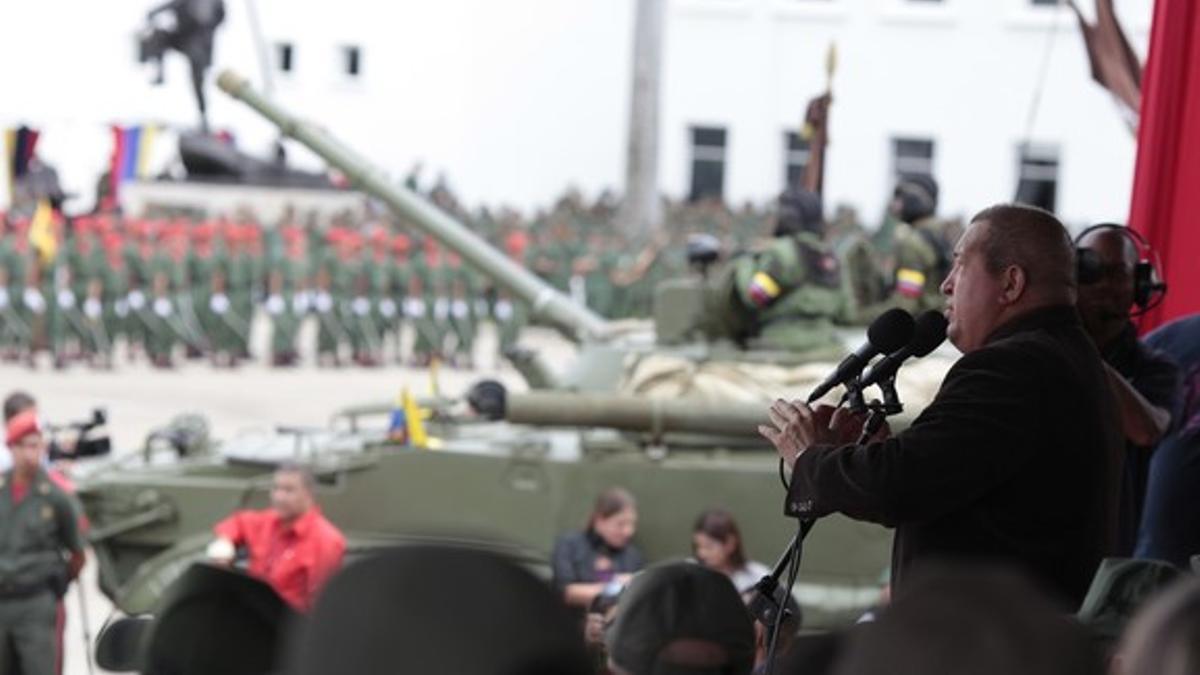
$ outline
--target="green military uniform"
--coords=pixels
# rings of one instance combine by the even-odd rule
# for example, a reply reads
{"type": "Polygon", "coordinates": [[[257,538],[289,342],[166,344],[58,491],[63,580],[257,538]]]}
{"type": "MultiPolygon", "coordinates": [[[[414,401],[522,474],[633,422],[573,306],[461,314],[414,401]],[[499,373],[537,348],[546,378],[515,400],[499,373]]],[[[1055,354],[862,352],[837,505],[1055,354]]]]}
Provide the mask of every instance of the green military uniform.
{"type": "Polygon", "coordinates": [[[360,365],[370,366],[379,364],[379,355],[382,342],[382,332],[377,321],[377,311],[378,301],[382,294],[383,271],[368,252],[347,263],[350,282],[350,293],[343,316],[350,339],[354,361],[360,365]]]}
{"type": "Polygon", "coordinates": [[[402,349],[402,338],[405,315],[405,305],[408,293],[410,270],[408,260],[402,261],[393,258],[387,266],[387,278],[384,296],[380,301],[378,310],[381,318],[388,320],[389,333],[394,343],[395,358],[397,362],[403,362],[402,349]]]}
{"type": "Polygon", "coordinates": [[[18,305],[20,318],[29,329],[28,338],[23,346],[25,356],[32,361],[35,353],[42,346],[41,341],[44,337],[48,315],[49,301],[46,297],[43,286],[38,280],[37,269],[37,253],[31,250],[18,256],[16,270],[21,274],[19,287],[20,301],[18,305]]]}
{"type": "Polygon", "coordinates": [[[845,318],[847,304],[841,289],[841,273],[835,257],[816,236],[808,232],[798,232],[788,236],[778,237],[762,252],[737,258],[715,284],[710,315],[716,322],[709,328],[711,333],[754,346],[800,352],[807,358],[832,358],[844,351],[834,329],[835,322],[845,318]]]}
{"type": "Polygon", "coordinates": [[[101,287],[102,327],[109,340],[108,350],[104,360],[111,366],[113,359],[113,348],[124,332],[128,311],[126,296],[128,292],[126,276],[122,261],[118,260],[109,265],[106,255],[104,263],[97,266],[101,287]]]}
{"type": "Polygon", "coordinates": [[[598,314],[607,318],[613,318],[615,295],[615,289],[610,277],[619,262],[619,253],[613,250],[608,245],[603,245],[600,249],[591,253],[592,267],[585,273],[584,278],[588,307],[598,314]]]}
{"type": "MultiPolygon", "coordinates": [[[[57,600],[69,584],[67,554],[82,553],[84,545],[78,526],[79,509],[73,498],[53,483],[44,471],[39,470],[23,498],[14,504],[11,470],[0,475],[0,648],[6,645],[12,648],[12,656],[22,675],[53,675],[56,671],[56,632],[57,600]]],[[[7,663],[6,654],[0,654],[0,664],[7,663]]]]}
{"type": "Polygon", "coordinates": [[[453,357],[456,365],[472,367],[477,326],[478,308],[475,301],[478,287],[469,268],[462,264],[447,267],[451,292],[448,321],[455,338],[453,357]]]}
{"type": "Polygon", "coordinates": [[[298,357],[297,341],[300,328],[308,310],[308,299],[304,283],[306,272],[304,257],[284,256],[274,265],[271,293],[267,299],[265,305],[272,324],[272,362],[282,365],[294,364],[298,357]]]}
{"type": "Polygon", "coordinates": [[[22,296],[24,289],[26,270],[26,257],[16,246],[11,233],[0,239],[0,349],[6,358],[17,358],[31,349],[33,336],[30,323],[25,313],[22,296]]]}
{"type": "Polygon", "coordinates": [[[206,230],[204,239],[197,237],[187,254],[186,263],[188,282],[188,293],[191,313],[197,323],[198,339],[206,351],[214,349],[214,343],[217,336],[216,318],[210,306],[214,274],[217,266],[216,253],[211,247],[211,233],[206,230]]]}
{"type": "Polygon", "coordinates": [[[76,292],[80,300],[80,312],[84,334],[84,352],[92,359],[99,359],[102,364],[110,364],[113,338],[105,318],[107,304],[112,302],[106,291],[107,280],[105,271],[107,266],[103,249],[97,243],[86,255],[76,287],[76,292]]]}
{"type": "Polygon", "coordinates": [[[512,298],[506,290],[500,290],[496,301],[493,307],[493,318],[495,322],[498,336],[498,351],[502,357],[518,344],[522,330],[528,322],[529,308],[524,302],[512,298]]]}
{"type": "Polygon", "coordinates": [[[255,303],[254,295],[262,266],[257,255],[240,246],[231,258],[229,264],[228,293],[232,311],[232,318],[237,318],[239,330],[231,331],[230,336],[234,341],[232,354],[238,360],[250,358],[250,329],[253,318],[255,303]]]}
{"type": "Polygon", "coordinates": [[[336,253],[331,250],[325,250],[319,259],[314,275],[313,309],[318,320],[317,352],[319,357],[331,357],[335,364],[338,362],[341,342],[345,339],[345,329],[342,323],[340,307],[345,302],[345,288],[344,269],[336,253]]]}
{"type": "Polygon", "coordinates": [[[147,318],[150,329],[146,346],[148,355],[154,365],[162,367],[172,366],[173,351],[185,333],[175,292],[183,287],[182,266],[177,264],[165,251],[157,251],[150,261],[150,273],[151,285],[148,308],[143,315],[147,318]]]}
{"type": "Polygon", "coordinates": [[[405,315],[413,327],[414,333],[413,351],[412,358],[418,364],[427,364],[432,358],[440,358],[444,333],[441,322],[436,314],[439,296],[440,269],[432,266],[428,255],[419,252],[411,258],[410,292],[405,302],[405,315]]]}
{"type": "Polygon", "coordinates": [[[879,258],[869,239],[857,232],[845,236],[834,244],[834,248],[842,273],[842,287],[848,304],[847,319],[850,323],[863,324],[871,322],[881,309],[880,303],[887,297],[888,285],[884,276],[881,272],[879,258]]]}
{"type": "Polygon", "coordinates": [[[950,269],[950,254],[937,229],[938,221],[932,216],[915,221],[912,225],[901,223],[897,225],[894,240],[895,273],[893,291],[890,304],[916,314],[929,310],[941,310],[944,306],[944,298],[939,289],[950,269]]]}
{"type": "Polygon", "coordinates": [[[126,244],[124,255],[127,274],[127,293],[124,307],[126,312],[125,331],[130,348],[146,348],[152,330],[153,322],[150,306],[149,294],[151,278],[149,263],[138,242],[132,241],[126,244]]]}

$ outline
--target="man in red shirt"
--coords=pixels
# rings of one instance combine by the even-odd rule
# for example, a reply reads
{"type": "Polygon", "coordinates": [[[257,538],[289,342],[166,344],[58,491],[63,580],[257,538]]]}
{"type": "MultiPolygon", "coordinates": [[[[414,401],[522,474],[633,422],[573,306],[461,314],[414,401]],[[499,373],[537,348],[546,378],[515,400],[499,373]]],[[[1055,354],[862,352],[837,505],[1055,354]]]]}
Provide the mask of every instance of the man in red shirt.
{"type": "Polygon", "coordinates": [[[295,610],[309,610],[323,584],[341,565],[345,549],[345,539],[338,529],[323,516],[315,502],[313,477],[309,471],[299,465],[287,464],[277,468],[271,493],[271,508],[257,511],[238,511],[213,527],[217,538],[208,548],[208,558],[227,564],[233,562],[237,547],[244,547],[248,552],[248,572],[268,582],[295,610]]]}

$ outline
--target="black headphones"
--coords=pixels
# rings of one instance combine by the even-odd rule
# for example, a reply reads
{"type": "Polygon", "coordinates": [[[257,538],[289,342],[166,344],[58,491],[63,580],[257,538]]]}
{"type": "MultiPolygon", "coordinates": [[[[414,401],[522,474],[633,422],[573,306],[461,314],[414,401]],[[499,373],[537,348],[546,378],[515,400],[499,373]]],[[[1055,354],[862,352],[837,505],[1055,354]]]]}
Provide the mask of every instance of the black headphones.
{"type": "Polygon", "coordinates": [[[1075,239],[1077,266],[1077,280],[1079,284],[1086,285],[1098,282],[1102,275],[1101,265],[1095,251],[1087,248],[1081,248],[1080,244],[1088,234],[1101,230],[1115,230],[1134,244],[1137,251],[1138,260],[1134,268],[1134,303],[1138,308],[1135,316],[1146,313],[1161,303],[1167,291],[1167,284],[1163,281],[1159,271],[1158,256],[1141,234],[1123,225],[1116,223],[1101,223],[1085,228],[1075,239]]]}

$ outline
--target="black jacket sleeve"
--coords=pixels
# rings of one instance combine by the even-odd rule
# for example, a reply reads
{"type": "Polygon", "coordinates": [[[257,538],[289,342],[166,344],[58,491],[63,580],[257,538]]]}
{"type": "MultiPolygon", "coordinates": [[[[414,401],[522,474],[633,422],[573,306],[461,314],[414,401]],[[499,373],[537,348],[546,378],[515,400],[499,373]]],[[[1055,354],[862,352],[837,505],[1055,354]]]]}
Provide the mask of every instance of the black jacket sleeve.
{"type": "Polygon", "coordinates": [[[1028,418],[1047,414],[1037,401],[1038,392],[1029,390],[1039,359],[1006,348],[988,347],[964,356],[950,370],[935,401],[904,432],[883,442],[838,447],[814,446],[796,460],[786,511],[789,516],[820,517],[837,511],[853,518],[893,527],[904,522],[931,520],[970,503],[1010,477],[1026,461],[1034,446],[1030,436],[1046,421],[1028,418]]]}

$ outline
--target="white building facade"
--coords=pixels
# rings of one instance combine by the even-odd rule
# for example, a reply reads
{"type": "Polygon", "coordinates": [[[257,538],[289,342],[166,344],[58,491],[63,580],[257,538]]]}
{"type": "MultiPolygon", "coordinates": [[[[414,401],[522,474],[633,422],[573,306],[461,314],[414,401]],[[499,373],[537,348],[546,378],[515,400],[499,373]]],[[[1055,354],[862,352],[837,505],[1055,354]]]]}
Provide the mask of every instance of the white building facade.
{"type": "MultiPolygon", "coordinates": [[[[806,155],[794,138],[807,101],[824,90],[826,52],[832,43],[838,48],[826,176],[827,204],[854,204],[869,224],[877,221],[899,171],[930,171],[941,184],[943,213],[967,215],[988,204],[1013,198],[1021,179],[1072,224],[1126,218],[1132,185],[1135,140],[1107,92],[1090,80],[1084,46],[1072,13],[1049,0],[667,0],[660,127],[660,188],[673,200],[708,191],[736,204],[771,200],[806,155]]],[[[400,0],[384,3],[367,0],[229,0],[210,80],[224,67],[236,68],[261,87],[266,84],[249,12],[257,14],[274,96],[280,103],[333,131],[400,181],[414,163],[423,162],[426,182],[441,172],[466,203],[537,208],[574,185],[589,195],[622,187],[629,109],[634,0],[400,0]]],[[[134,37],[151,5],[141,0],[43,0],[6,6],[0,25],[0,89],[6,93],[0,121],[6,129],[22,123],[44,130],[39,155],[58,167],[77,209],[91,207],[93,186],[112,149],[108,124],[156,123],[177,129],[196,125],[185,60],[169,56],[166,87],[150,88],[150,68],[136,64],[134,37]]],[[[275,130],[213,87],[209,91],[212,125],[233,131],[243,148],[266,155],[275,130]]],[[[1153,0],[1117,0],[1117,11],[1137,54],[1145,57],[1153,0]]],[[[317,159],[293,147],[290,157],[311,169],[317,159]]]]}

